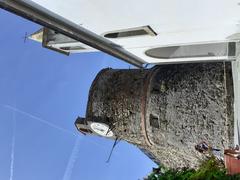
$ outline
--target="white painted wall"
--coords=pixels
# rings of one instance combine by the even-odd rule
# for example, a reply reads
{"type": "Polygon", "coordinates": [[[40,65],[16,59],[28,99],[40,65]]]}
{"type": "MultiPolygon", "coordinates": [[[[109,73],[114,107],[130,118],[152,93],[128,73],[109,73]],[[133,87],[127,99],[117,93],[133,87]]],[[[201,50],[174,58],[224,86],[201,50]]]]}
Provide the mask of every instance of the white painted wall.
{"type": "Polygon", "coordinates": [[[228,41],[238,33],[240,33],[240,9],[239,0],[140,0],[118,1],[114,0],[35,0],[31,0],[58,14],[100,35],[105,33],[111,31],[149,25],[158,33],[158,36],[143,36],[127,38],[111,39],[114,42],[121,45],[134,54],[140,57],[149,63],[157,63],[166,61],[146,56],[145,51],[152,47],[178,45],[187,44],[211,42],[217,42],[228,41]]]}
{"type": "Polygon", "coordinates": [[[234,134],[234,139],[235,145],[239,145],[240,143],[240,54],[237,60],[237,61],[232,63],[233,74],[234,88],[234,118],[235,122],[234,127],[235,127],[234,134]]]}

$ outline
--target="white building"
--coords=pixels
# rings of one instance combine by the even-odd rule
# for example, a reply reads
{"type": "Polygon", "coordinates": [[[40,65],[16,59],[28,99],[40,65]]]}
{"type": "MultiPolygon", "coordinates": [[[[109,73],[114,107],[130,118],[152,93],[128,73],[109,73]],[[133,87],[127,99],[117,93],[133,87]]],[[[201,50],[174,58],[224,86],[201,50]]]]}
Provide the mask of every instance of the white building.
{"type": "Polygon", "coordinates": [[[142,66],[145,64],[155,64],[178,63],[210,61],[231,61],[232,65],[235,90],[235,132],[236,144],[239,144],[240,114],[240,89],[239,85],[240,81],[239,45],[240,35],[240,2],[236,0],[154,0],[140,0],[119,1],[107,0],[103,1],[97,0],[31,0],[0,0],[0,7],[8,10],[41,24],[45,26],[44,30],[40,30],[32,35],[31,38],[42,42],[43,46],[66,54],[86,52],[101,50],[121,58],[126,61],[138,66],[142,66]]]}

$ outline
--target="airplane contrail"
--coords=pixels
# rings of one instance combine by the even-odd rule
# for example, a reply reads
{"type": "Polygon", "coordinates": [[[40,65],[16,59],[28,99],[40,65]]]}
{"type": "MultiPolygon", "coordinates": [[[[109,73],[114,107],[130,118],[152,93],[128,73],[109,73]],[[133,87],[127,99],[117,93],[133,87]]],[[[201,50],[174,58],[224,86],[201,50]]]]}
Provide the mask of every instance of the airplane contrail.
{"type": "Polygon", "coordinates": [[[1,105],[4,107],[11,110],[27,116],[38,121],[47,125],[54,128],[64,132],[70,134],[74,136],[76,136],[76,134],[72,133],[72,132],[60,127],[55,125],[55,124],[49,122],[43,119],[29,113],[21,110],[17,108],[7,105],[1,105]]]}
{"type": "Polygon", "coordinates": [[[70,180],[72,175],[73,169],[76,161],[78,157],[78,155],[80,148],[80,139],[82,138],[77,137],[75,143],[71,154],[66,168],[63,178],[63,180],[70,180]]]}
{"type": "Polygon", "coordinates": [[[13,180],[14,167],[15,153],[15,148],[16,132],[16,116],[14,111],[13,113],[13,134],[12,138],[11,151],[11,155],[10,170],[10,180],[13,180]]]}
{"type": "MultiPolygon", "coordinates": [[[[36,120],[49,126],[59,130],[66,133],[70,134],[74,136],[78,136],[72,132],[58,126],[56,126],[56,125],[49,122],[41,118],[24,111],[21,110],[12,106],[8,105],[0,104],[0,106],[1,106],[10,110],[11,110],[15,112],[17,112],[24,115],[36,120]]],[[[94,141],[89,138],[88,139],[87,143],[88,142],[89,142],[103,149],[104,150],[109,150],[106,147],[94,141]]],[[[119,153],[114,153],[117,154],[119,153]]]]}

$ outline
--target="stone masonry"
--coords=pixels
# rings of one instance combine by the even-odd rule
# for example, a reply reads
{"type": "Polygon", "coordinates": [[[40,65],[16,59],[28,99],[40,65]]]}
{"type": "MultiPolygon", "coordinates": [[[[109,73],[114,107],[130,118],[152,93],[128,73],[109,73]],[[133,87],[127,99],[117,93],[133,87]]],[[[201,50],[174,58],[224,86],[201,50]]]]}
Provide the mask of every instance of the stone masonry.
{"type": "Polygon", "coordinates": [[[195,150],[194,146],[201,141],[205,141],[210,145],[223,151],[223,149],[233,145],[233,84],[230,63],[219,62],[215,63],[185,64],[156,66],[150,69],[141,70],[137,69],[124,70],[118,69],[105,69],[100,72],[94,81],[90,90],[87,111],[85,120],[86,124],[91,121],[104,123],[108,125],[116,137],[129,142],[137,146],[156,162],[161,163],[168,167],[198,167],[199,161],[205,157],[195,150]]]}

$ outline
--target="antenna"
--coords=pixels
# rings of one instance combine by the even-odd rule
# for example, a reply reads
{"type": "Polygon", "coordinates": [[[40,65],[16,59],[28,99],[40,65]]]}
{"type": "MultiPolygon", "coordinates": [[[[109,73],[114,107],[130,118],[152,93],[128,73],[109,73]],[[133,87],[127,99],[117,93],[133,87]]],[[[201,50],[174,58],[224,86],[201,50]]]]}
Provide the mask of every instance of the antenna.
{"type": "Polygon", "coordinates": [[[24,43],[26,43],[28,38],[28,33],[26,31],[25,34],[23,37],[24,43]]]}
{"type": "Polygon", "coordinates": [[[107,161],[105,162],[108,163],[109,163],[114,149],[116,146],[116,145],[122,140],[117,137],[115,140],[110,153],[107,161]]]}

